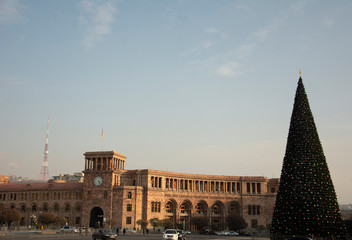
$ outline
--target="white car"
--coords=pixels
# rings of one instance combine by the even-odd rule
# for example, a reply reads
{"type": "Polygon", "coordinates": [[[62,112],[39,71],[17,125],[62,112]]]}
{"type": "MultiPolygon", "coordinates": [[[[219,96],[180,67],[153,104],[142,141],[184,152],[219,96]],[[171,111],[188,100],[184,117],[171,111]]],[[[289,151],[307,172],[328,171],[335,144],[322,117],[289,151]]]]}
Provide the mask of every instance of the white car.
{"type": "Polygon", "coordinates": [[[239,233],[234,231],[231,231],[227,234],[230,236],[239,236],[239,233]]]}
{"type": "Polygon", "coordinates": [[[178,240],[178,235],[177,230],[173,229],[167,229],[164,231],[163,238],[163,239],[168,240],[178,240]]]}
{"type": "Polygon", "coordinates": [[[79,231],[77,228],[68,226],[63,226],[65,227],[61,227],[60,232],[63,233],[78,233],[79,231]]]}

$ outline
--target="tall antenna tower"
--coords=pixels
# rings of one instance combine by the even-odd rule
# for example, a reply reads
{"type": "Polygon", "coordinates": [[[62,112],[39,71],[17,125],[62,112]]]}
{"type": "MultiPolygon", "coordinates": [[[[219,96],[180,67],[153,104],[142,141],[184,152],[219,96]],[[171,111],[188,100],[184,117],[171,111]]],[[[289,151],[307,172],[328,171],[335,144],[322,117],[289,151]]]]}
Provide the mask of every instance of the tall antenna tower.
{"type": "Polygon", "coordinates": [[[47,181],[49,178],[48,160],[48,143],[49,125],[49,117],[48,120],[47,125],[46,138],[44,154],[44,158],[42,163],[42,167],[40,173],[39,179],[45,181],[47,181]]]}

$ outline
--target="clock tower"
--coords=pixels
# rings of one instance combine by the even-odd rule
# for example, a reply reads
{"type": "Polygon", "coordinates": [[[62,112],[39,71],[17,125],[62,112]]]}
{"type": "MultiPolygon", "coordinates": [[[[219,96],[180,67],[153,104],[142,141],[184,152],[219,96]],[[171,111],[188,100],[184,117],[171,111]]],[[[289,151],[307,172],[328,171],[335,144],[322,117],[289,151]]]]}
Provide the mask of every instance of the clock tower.
{"type": "Polygon", "coordinates": [[[122,154],[112,151],[102,151],[100,152],[87,152],[84,154],[85,158],[85,168],[84,173],[85,177],[83,191],[82,219],[84,219],[83,225],[91,227],[102,227],[105,221],[112,218],[112,212],[114,195],[114,191],[120,184],[121,174],[126,171],[124,170],[126,157],[122,154]]]}

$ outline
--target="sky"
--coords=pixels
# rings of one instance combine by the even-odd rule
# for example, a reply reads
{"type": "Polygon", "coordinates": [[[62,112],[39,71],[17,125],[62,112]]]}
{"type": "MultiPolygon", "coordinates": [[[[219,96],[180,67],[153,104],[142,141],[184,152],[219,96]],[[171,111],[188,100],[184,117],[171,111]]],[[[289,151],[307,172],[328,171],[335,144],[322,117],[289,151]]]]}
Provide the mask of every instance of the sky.
{"type": "Polygon", "coordinates": [[[352,163],[351,159],[352,151],[352,66],[352,1],[305,0],[289,1],[218,1],[214,0],[172,1],[157,0],[149,1],[124,0],[116,1],[69,0],[43,1],[0,0],[0,174],[38,178],[43,160],[47,121],[50,117],[49,136],[49,176],[84,171],[84,153],[91,151],[117,151],[127,156],[125,169],[149,169],[185,173],[234,176],[262,176],[270,178],[280,177],[295,93],[300,69],[317,128],[340,204],[352,203],[352,163]]]}

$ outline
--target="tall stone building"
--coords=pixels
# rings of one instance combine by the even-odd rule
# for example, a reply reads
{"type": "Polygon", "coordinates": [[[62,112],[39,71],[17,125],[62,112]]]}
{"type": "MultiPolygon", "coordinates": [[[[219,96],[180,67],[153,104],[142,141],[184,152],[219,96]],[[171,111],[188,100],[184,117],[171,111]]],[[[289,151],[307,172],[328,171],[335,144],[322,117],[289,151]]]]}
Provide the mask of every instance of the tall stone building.
{"type": "Polygon", "coordinates": [[[84,182],[71,182],[53,181],[46,183],[12,183],[0,184],[0,211],[9,208],[15,208],[22,212],[22,217],[21,225],[29,225],[33,219],[43,212],[54,212],[58,217],[65,218],[69,225],[80,226],[103,227],[105,222],[110,219],[117,219],[117,225],[122,228],[138,228],[137,220],[141,219],[148,220],[154,218],[164,219],[169,217],[175,224],[180,223],[188,230],[195,230],[191,223],[192,216],[207,216],[212,223],[221,226],[225,224],[227,215],[236,213],[242,215],[250,227],[270,224],[279,182],[279,179],[271,179],[260,177],[222,176],[178,173],[146,169],[126,170],[125,166],[126,156],[113,151],[104,151],[100,152],[85,152],[84,182]]]}

